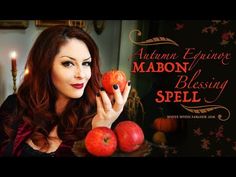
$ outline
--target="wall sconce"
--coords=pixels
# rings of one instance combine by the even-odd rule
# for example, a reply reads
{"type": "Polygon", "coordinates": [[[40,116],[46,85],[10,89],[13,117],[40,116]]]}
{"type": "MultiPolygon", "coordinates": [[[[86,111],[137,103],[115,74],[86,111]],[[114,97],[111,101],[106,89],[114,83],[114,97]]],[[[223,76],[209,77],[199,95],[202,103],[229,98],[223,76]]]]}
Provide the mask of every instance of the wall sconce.
{"type": "Polygon", "coordinates": [[[99,36],[103,31],[105,26],[105,20],[94,20],[93,23],[95,31],[99,36]]]}

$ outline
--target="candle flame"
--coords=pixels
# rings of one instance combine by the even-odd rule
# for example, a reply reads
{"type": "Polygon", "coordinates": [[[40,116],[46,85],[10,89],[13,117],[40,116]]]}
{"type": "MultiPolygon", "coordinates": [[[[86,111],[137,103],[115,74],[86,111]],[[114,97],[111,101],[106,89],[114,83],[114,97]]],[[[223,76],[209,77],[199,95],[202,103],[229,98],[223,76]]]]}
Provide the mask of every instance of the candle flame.
{"type": "Polygon", "coordinates": [[[15,59],[17,55],[16,51],[12,51],[10,54],[10,56],[13,60],[13,57],[15,59]]]}

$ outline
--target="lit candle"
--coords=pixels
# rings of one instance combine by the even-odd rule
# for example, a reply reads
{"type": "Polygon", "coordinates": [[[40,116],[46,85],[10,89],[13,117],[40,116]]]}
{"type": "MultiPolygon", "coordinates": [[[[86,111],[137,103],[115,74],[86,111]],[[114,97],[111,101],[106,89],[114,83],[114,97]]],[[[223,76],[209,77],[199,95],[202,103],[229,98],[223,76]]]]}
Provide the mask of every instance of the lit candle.
{"type": "Polygon", "coordinates": [[[14,51],[12,52],[11,53],[11,59],[12,67],[12,71],[17,71],[17,67],[16,58],[16,52],[14,51]]]}

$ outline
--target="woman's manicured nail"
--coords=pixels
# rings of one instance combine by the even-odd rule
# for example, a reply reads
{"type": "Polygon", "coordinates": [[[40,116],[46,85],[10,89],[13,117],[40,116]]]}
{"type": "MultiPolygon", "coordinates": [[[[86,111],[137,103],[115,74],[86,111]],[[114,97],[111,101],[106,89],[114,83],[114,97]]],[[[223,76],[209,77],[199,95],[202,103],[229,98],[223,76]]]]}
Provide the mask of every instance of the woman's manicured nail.
{"type": "Polygon", "coordinates": [[[131,85],[131,81],[128,81],[128,86],[130,86],[131,85]]]}
{"type": "Polygon", "coordinates": [[[118,89],[118,85],[116,84],[114,84],[113,87],[115,90],[118,89]]]}
{"type": "Polygon", "coordinates": [[[101,91],[105,91],[105,90],[102,86],[100,89],[101,91]]]}

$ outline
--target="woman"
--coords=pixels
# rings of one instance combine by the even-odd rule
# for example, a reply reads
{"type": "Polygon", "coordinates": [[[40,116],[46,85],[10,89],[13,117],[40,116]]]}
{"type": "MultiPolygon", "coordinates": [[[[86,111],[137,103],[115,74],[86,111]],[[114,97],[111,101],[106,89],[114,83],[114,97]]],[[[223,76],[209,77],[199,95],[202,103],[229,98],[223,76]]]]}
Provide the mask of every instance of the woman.
{"type": "Polygon", "coordinates": [[[100,86],[101,73],[99,67],[99,54],[98,49],[94,41],[87,33],[80,29],[75,27],[59,26],[54,26],[43,31],[38,37],[29,54],[26,65],[29,72],[25,77],[18,90],[17,94],[9,96],[0,108],[0,139],[1,145],[0,156],[73,156],[71,149],[75,141],[83,139],[86,135],[88,131],[95,127],[104,126],[111,128],[114,121],[118,118],[122,111],[130,90],[130,80],[127,84],[122,95],[117,84],[113,86],[114,98],[114,104],[112,104],[106,92],[100,86]]]}

